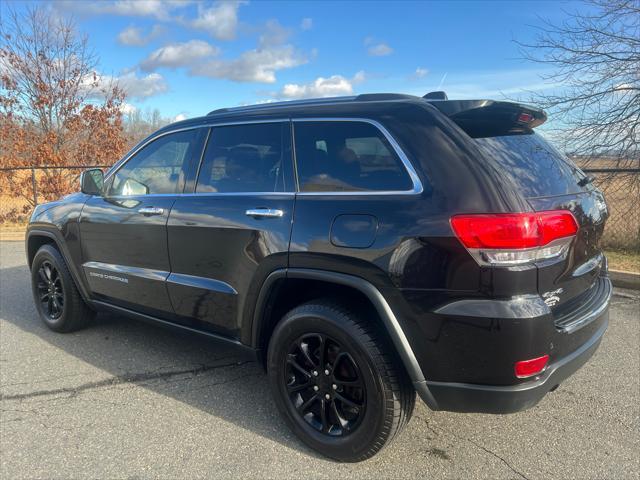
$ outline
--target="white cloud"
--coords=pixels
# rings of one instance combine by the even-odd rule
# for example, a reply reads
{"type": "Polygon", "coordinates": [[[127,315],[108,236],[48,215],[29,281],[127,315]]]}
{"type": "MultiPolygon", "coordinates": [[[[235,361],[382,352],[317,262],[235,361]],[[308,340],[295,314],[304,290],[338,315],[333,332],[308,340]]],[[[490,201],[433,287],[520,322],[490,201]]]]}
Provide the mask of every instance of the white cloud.
{"type": "Polygon", "coordinates": [[[417,67],[415,71],[411,76],[410,78],[415,80],[423,78],[428,75],[429,71],[428,69],[420,67],[417,67]]]}
{"type": "Polygon", "coordinates": [[[301,20],[300,28],[303,30],[309,30],[313,28],[313,22],[312,18],[303,18],[302,22],[301,20]]]}
{"type": "Polygon", "coordinates": [[[285,44],[291,34],[291,30],[284,27],[276,20],[270,20],[266,22],[258,43],[261,48],[263,48],[285,44]]]}
{"type": "Polygon", "coordinates": [[[291,45],[284,45],[276,47],[258,48],[244,52],[241,56],[233,60],[213,59],[206,62],[199,62],[193,65],[189,72],[193,75],[215,78],[222,78],[239,82],[249,82],[272,83],[276,81],[275,73],[280,70],[295,67],[307,62],[307,58],[291,45]]]}
{"type": "Polygon", "coordinates": [[[186,114],[182,113],[180,113],[174,117],[172,121],[175,122],[186,120],[187,118],[186,114]]]}
{"type": "Polygon", "coordinates": [[[134,72],[129,72],[119,76],[103,75],[96,72],[95,77],[96,88],[90,88],[94,81],[94,75],[90,75],[85,82],[87,89],[91,91],[90,96],[97,97],[103,97],[101,91],[111,86],[117,86],[125,92],[127,98],[139,100],[163,93],[167,91],[168,87],[162,75],[155,73],[140,77],[134,72]]]}
{"type": "Polygon", "coordinates": [[[136,112],[137,108],[133,105],[126,102],[123,102],[120,106],[120,112],[124,115],[130,115],[136,112]]]}
{"type": "Polygon", "coordinates": [[[171,68],[186,67],[190,67],[205,58],[214,56],[219,54],[219,49],[204,41],[198,40],[193,40],[186,42],[167,45],[152,52],[146,59],[141,62],[140,66],[143,71],[152,71],[161,67],[171,68]]]}
{"type": "Polygon", "coordinates": [[[153,73],[139,78],[134,72],[130,72],[115,78],[116,81],[121,88],[126,92],[128,97],[133,98],[141,99],[157,95],[166,92],[169,88],[161,74],[153,73]]]}
{"type": "Polygon", "coordinates": [[[118,34],[117,39],[120,44],[130,46],[144,46],[160,36],[164,33],[164,28],[160,25],[154,25],[150,32],[148,34],[144,34],[142,28],[130,26],[118,34]]]}
{"type": "Polygon", "coordinates": [[[367,51],[370,56],[386,56],[392,54],[394,49],[385,43],[379,43],[374,45],[369,46],[367,51]]]}
{"type": "Polygon", "coordinates": [[[71,11],[78,14],[85,14],[94,15],[109,14],[123,16],[138,16],[155,18],[162,21],[170,20],[172,16],[172,12],[177,9],[182,8],[193,2],[190,0],[127,0],[105,1],[93,1],[62,0],[53,4],[58,8],[71,11]]]}
{"type": "Polygon", "coordinates": [[[319,77],[312,82],[305,84],[286,84],[276,96],[280,98],[291,99],[326,97],[346,95],[352,95],[354,85],[365,81],[365,73],[361,70],[350,79],[340,75],[333,75],[327,78],[323,77],[319,77]]]}
{"type": "MultiPolygon", "coordinates": [[[[113,87],[117,86],[125,93],[127,99],[135,99],[140,100],[166,92],[169,88],[161,74],[155,73],[140,77],[133,71],[117,76],[108,75],[95,72],[87,75],[82,82],[82,88],[89,98],[100,99],[104,99],[107,92],[113,87]]],[[[132,113],[136,108],[128,104],[124,107],[123,113],[132,113]]]]}
{"type": "MultiPolygon", "coordinates": [[[[261,27],[257,48],[246,51],[236,58],[220,58],[220,49],[202,40],[192,40],[188,42],[168,45],[154,51],[146,59],[141,62],[140,67],[143,71],[153,71],[159,67],[174,68],[184,67],[189,75],[230,80],[237,82],[275,83],[276,79],[276,72],[303,64],[308,61],[307,55],[297,49],[292,45],[286,43],[292,32],[275,20],[269,20],[261,27]]],[[[237,9],[238,2],[218,4],[214,7],[218,9],[231,6],[237,9]]]]}
{"type": "Polygon", "coordinates": [[[186,24],[194,28],[205,31],[215,38],[221,40],[231,40],[235,38],[238,24],[238,18],[237,11],[242,2],[236,1],[223,1],[215,4],[208,8],[198,3],[198,15],[196,19],[186,22],[186,24]]]}

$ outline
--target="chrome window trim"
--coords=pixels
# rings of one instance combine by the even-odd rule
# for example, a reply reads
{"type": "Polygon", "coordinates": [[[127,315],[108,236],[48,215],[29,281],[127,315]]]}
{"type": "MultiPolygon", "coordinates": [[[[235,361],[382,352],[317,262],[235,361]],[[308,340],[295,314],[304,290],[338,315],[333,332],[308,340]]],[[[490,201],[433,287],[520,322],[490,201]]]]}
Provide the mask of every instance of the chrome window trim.
{"type": "MultiPolygon", "coordinates": [[[[104,179],[105,182],[121,168],[135,155],[143,148],[152,142],[166,135],[202,128],[208,128],[226,126],[271,123],[276,123],[291,122],[290,118],[281,118],[277,119],[254,120],[246,121],[222,122],[207,122],[180,128],[173,129],[156,134],[150,137],[135,147],[127,154],[110,168],[104,179]]],[[[172,195],[178,195],[181,193],[171,194],[172,195]]],[[[159,194],[162,195],[170,195],[168,194],[159,194]]]]}
{"type": "MultiPolygon", "coordinates": [[[[307,196],[355,196],[390,195],[418,195],[424,192],[423,185],[413,165],[395,139],[391,134],[382,124],[375,120],[361,117],[309,117],[307,118],[280,118],[272,119],[218,122],[207,122],[162,132],[151,137],[137,146],[133,150],[111,167],[104,179],[105,183],[136,154],[150,143],[166,135],[202,128],[211,128],[227,126],[275,123],[291,123],[293,127],[291,133],[293,160],[295,191],[277,192],[208,192],[198,193],[194,192],[184,193],[148,194],[143,197],[182,196],[229,196],[233,195],[240,196],[292,196],[296,195],[307,196]],[[325,192],[301,192],[297,172],[297,156],[295,146],[295,126],[296,122],[360,122],[372,125],[382,133],[400,159],[413,183],[413,188],[409,190],[347,191],[325,192]]],[[[118,199],[131,197],[119,195],[108,197],[118,199]]],[[[198,165],[198,174],[201,166],[202,159],[198,165]]],[[[211,137],[209,133],[207,140],[211,137]]]]}
{"type": "MultiPolygon", "coordinates": [[[[413,184],[413,188],[409,190],[398,190],[354,191],[343,191],[301,192],[298,184],[298,195],[303,196],[360,196],[383,195],[416,195],[421,194],[424,190],[422,183],[413,165],[395,139],[387,129],[382,124],[375,120],[361,117],[310,117],[308,118],[292,118],[292,123],[305,122],[358,122],[370,124],[379,130],[384,136],[400,159],[413,184]]],[[[295,153],[295,136],[293,147],[295,153]]],[[[297,155],[293,155],[297,162],[297,155]]],[[[295,124],[294,126],[294,135],[295,133],[295,124]]],[[[297,163],[296,164],[296,173],[297,171],[297,163]]]]}
{"type": "Polygon", "coordinates": [[[162,197],[175,197],[173,196],[187,197],[222,196],[269,196],[294,197],[297,192],[204,192],[200,193],[190,192],[188,193],[178,193],[150,194],[135,196],[126,196],[120,195],[107,197],[110,199],[114,199],[118,200],[123,199],[130,199],[133,197],[143,197],[147,198],[162,197]]]}

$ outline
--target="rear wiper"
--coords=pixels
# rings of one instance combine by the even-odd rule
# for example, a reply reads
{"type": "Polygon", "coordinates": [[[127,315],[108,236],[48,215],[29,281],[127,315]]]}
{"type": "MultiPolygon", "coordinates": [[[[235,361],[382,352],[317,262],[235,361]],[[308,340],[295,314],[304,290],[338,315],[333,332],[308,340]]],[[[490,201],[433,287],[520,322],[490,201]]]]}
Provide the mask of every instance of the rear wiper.
{"type": "Polygon", "coordinates": [[[595,179],[594,177],[590,176],[585,176],[582,178],[577,182],[578,186],[583,187],[587,185],[587,184],[591,184],[595,179]]]}

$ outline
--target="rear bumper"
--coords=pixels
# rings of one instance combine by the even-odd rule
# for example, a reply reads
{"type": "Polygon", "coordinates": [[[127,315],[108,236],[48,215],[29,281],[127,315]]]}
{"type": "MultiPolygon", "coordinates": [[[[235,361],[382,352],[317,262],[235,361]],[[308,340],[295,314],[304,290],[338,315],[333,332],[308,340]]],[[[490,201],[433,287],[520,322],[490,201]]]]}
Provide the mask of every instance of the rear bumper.
{"type": "Polygon", "coordinates": [[[463,383],[429,382],[415,386],[420,396],[426,388],[433,396],[439,410],[463,412],[492,413],[496,414],[511,413],[527,409],[536,405],[548,392],[556,387],[575,372],[590,359],[597,349],[608,325],[608,308],[605,308],[598,318],[599,327],[593,336],[576,350],[551,364],[544,373],[532,381],[510,386],[494,386],[463,383]]]}

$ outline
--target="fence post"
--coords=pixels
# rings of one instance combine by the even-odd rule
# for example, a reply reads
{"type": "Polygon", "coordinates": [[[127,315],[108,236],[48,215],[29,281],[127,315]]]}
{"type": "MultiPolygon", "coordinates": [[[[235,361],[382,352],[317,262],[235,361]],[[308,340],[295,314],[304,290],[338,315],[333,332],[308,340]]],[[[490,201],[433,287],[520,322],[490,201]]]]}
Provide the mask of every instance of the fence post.
{"type": "Polygon", "coordinates": [[[33,168],[31,169],[32,177],[32,185],[33,193],[34,207],[37,206],[37,191],[35,175],[35,168],[33,168]]]}

